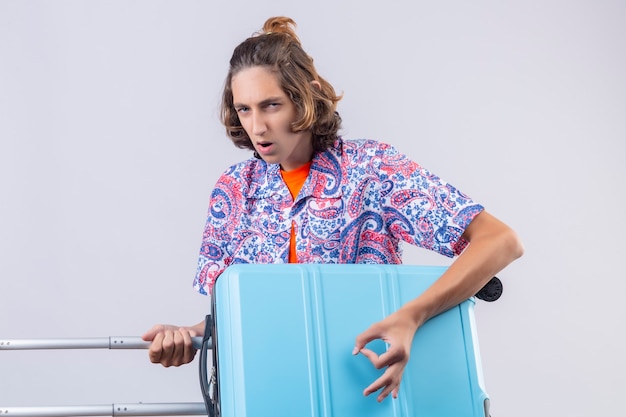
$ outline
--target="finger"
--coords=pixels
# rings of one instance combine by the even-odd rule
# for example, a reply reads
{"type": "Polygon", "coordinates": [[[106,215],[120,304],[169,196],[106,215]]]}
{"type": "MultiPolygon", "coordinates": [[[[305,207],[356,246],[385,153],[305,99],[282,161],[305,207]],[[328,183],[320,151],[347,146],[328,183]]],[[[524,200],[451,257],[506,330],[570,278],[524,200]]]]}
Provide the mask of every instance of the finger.
{"type": "Polygon", "coordinates": [[[164,326],[159,324],[160,325],[155,325],[141,336],[143,341],[152,341],[157,334],[163,330],[164,326]]]}
{"type": "Polygon", "coordinates": [[[373,366],[377,369],[381,369],[403,361],[403,357],[401,354],[401,352],[389,350],[379,355],[375,352],[366,348],[364,348],[359,352],[369,359],[373,366]]]}
{"type": "Polygon", "coordinates": [[[364,396],[369,396],[369,395],[378,391],[390,383],[390,379],[387,375],[387,372],[386,372],[382,375],[371,384],[369,386],[365,388],[363,392],[364,396]]]}
{"type": "Polygon", "coordinates": [[[152,363],[161,363],[162,351],[163,333],[157,333],[154,337],[151,344],[149,348],[149,358],[152,363]]]}
{"type": "Polygon", "coordinates": [[[379,369],[384,367],[391,366],[397,363],[405,363],[409,360],[409,355],[400,347],[389,346],[385,352],[378,356],[375,366],[379,369]]]}
{"type": "Polygon", "coordinates": [[[182,330],[178,330],[173,332],[173,349],[171,355],[171,359],[170,364],[173,366],[179,366],[183,363],[185,351],[184,338],[182,330]]]}
{"type": "Polygon", "coordinates": [[[377,397],[377,401],[381,402],[391,393],[396,392],[395,398],[397,398],[397,391],[399,387],[399,379],[394,377],[394,369],[388,369],[385,373],[364,390],[364,395],[367,396],[378,391],[382,389],[382,390],[377,397]]]}
{"type": "Polygon", "coordinates": [[[381,369],[379,355],[375,352],[369,349],[365,348],[364,348],[360,350],[360,353],[364,355],[373,365],[376,369],[381,369]]]}
{"type": "Polygon", "coordinates": [[[379,403],[383,401],[395,388],[393,386],[389,385],[385,386],[382,392],[378,395],[377,400],[379,403]]]}
{"type": "Polygon", "coordinates": [[[172,365],[172,359],[174,352],[175,348],[174,343],[174,331],[170,330],[165,330],[162,344],[162,348],[161,363],[163,366],[168,367],[172,365]]]}
{"type": "Polygon", "coordinates": [[[364,332],[357,336],[355,342],[355,346],[353,350],[354,355],[358,354],[368,343],[376,339],[382,338],[377,330],[372,326],[364,332]]]}
{"type": "Polygon", "coordinates": [[[191,332],[186,329],[181,331],[183,338],[184,346],[183,363],[187,363],[191,362],[194,358],[197,350],[193,347],[192,338],[191,332]]]}

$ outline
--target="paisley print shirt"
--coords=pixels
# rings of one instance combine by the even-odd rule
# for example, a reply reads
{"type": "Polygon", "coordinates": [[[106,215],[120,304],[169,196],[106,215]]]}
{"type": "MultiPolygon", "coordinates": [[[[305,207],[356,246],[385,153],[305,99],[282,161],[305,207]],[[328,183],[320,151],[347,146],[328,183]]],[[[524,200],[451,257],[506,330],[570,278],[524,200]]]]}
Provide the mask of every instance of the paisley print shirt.
{"type": "Polygon", "coordinates": [[[281,176],[279,165],[252,158],[232,166],[219,178],[210,198],[208,217],[204,231],[194,288],[204,294],[210,293],[217,277],[232,263],[288,263],[290,232],[293,223],[296,233],[296,249],[300,263],[353,263],[398,264],[402,261],[401,240],[452,257],[462,252],[468,242],[461,236],[471,221],[483,208],[457,189],[426,170],[388,144],[372,140],[344,140],[339,138],[331,149],[314,156],[308,177],[294,202],[281,176]]]}

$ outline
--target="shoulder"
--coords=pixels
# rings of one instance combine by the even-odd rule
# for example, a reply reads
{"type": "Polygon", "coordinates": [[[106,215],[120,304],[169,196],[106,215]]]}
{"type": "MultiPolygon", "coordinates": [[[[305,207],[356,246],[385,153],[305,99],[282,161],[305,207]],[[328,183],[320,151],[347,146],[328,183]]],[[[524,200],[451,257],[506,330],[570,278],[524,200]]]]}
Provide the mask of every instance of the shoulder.
{"type": "Polygon", "coordinates": [[[222,174],[220,178],[235,178],[252,179],[260,173],[265,172],[267,168],[267,164],[262,160],[252,157],[248,159],[234,164],[227,168],[222,174]]]}
{"type": "Polygon", "coordinates": [[[365,156],[372,156],[381,155],[389,153],[397,153],[397,151],[392,144],[373,139],[340,139],[339,142],[342,147],[342,151],[347,155],[356,156],[364,155],[365,156]]]}
{"type": "Polygon", "coordinates": [[[400,152],[397,148],[390,144],[379,140],[369,139],[355,139],[345,140],[340,141],[342,157],[347,165],[360,166],[366,166],[378,168],[390,165],[403,165],[408,163],[412,163],[406,155],[400,152]]]}
{"type": "Polygon", "coordinates": [[[229,193],[236,192],[245,196],[249,196],[255,193],[267,183],[267,179],[273,170],[271,165],[266,164],[263,160],[252,157],[232,165],[223,172],[217,181],[215,189],[222,189],[229,193]]]}

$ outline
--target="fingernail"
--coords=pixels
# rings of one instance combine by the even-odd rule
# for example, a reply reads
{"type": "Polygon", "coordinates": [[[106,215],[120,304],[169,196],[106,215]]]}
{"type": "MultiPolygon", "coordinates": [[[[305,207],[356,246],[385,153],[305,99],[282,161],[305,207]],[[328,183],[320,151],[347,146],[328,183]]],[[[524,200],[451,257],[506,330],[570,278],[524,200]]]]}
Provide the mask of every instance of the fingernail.
{"type": "Polygon", "coordinates": [[[358,354],[359,350],[356,346],[355,346],[352,352],[353,356],[354,355],[358,354]]]}

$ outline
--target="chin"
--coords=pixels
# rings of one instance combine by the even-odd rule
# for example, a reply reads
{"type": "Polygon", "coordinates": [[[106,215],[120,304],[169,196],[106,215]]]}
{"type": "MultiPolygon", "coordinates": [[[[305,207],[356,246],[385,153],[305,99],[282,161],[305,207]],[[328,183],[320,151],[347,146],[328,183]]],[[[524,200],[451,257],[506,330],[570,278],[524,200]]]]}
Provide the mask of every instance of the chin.
{"type": "Polygon", "coordinates": [[[275,164],[279,163],[279,159],[273,156],[269,155],[260,155],[261,159],[267,163],[268,164],[275,164]]]}

